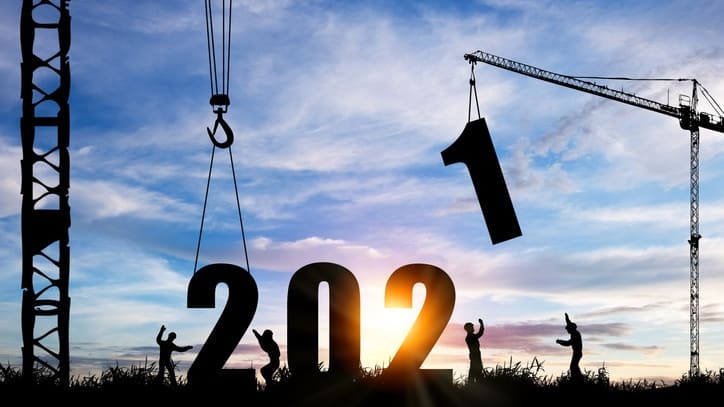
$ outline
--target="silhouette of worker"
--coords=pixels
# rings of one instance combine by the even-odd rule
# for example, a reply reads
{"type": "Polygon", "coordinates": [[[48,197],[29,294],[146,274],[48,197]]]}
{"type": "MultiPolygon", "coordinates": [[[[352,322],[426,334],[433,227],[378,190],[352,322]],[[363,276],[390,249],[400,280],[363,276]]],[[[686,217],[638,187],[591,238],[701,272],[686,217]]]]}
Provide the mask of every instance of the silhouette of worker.
{"type": "Polygon", "coordinates": [[[190,346],[186,346],[180,347],[173,343],[176,337],[176,332],[170,332],[166,340],[161,339],[166,328],[163,324],[156,338],[156,341],[160,348],[159,363],[158,370],[159,368],[157,379],[158,383],[163,383],[165,370],[168,370],[170,382],[173,386],[177,384],[174,371],[175,367],[171,357],[172,351],[185,352],[193,348],[190,346]]]}
{"type": "Polygon", "coordinates": [[[570,364],[570,372],[572,380],[577,382],[582,380],[583,376],[579,366],[579,362],[583,356],[582,351],[582,341],[581,334],[578,332],[576,324],[570,321],[568,314],[566,312],[565,316],[566,324],[565,328],[570,335],[570,340],[565,340],[557,339],[555,342],[563,346],[570,346],[572,349],[572,358],[570,364]]]}
{"type": "Polygon", "coordinates": [[[470,322],[464,323],[464,328],[467,333],[465,339],[469,352],[470,365],[468,383],[479,382],[482,378],[482,369],[483,369],[481,356],[479,339],[483,336],[484,330],[484,325],[482,319],[477,319],[480,325],[477,333],[474,332],[474,325],[470,322]]]}
{"type": "Polygon", "coordinates": [[[261,347],[268,355],[271,361],[260,369],[261,374],[265,381],[267,386],[271,386],[273,375],[280,365],[280,351],[278,345],[274,340],[272,331],[267,329],[261,335],[253,328],[253,332],[257,339],[261,347]]]}

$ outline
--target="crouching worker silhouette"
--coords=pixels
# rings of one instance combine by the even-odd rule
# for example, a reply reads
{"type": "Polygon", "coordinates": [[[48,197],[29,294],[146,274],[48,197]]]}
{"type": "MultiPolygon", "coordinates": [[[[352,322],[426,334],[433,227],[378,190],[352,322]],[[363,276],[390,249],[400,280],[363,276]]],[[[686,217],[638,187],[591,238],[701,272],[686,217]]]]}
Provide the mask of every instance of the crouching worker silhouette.
{"type": "Polygon", "coordinates": [[[261,347],[268,355],[270,359],[269,363],[264,366],[260,369],[261,374],[265,381],[267,386],[271,386],[273,375],[280,366],[280,351],[278,345],[274,340],[272,331],[267,329],[261,335],[253,328],[253,332],[257,339],[261,347]]]}
{"type": "Polygon", "coordinates": [[[186,346],[180,347],[173,343],[176,337],[176,332],[170,332],[166,340],[161,339],[166,328],[163,324],[156,338],[156,341],[160,348],[157,382],[159,383],[163,383],[165,370],[168,370],[170,382],[173,386],[177,384],[174,371],[175,367],[171,357],[172,351],[185,352],[193,348],[191,346],[186,346]]]}
{"type": "Polygon", "coordinates": [[[578,332],[576,324],[570,321],[568,314],[566,312],[565,316],[566,324],[565,328],[570,335],[570,340],[565,340],[557,339],[555,342],[563,346],[570,346],[572,349],[572,358],[570,364],[570,369],[571,379],[576,382],[580,382],[583,377],[579,365],[579,363],[582,357],[582,341],[581,334],[578,332]]]}
{"type": "Polygon", "coordinates": [[[484,325],[482,319],[477,319],[480,325],[477,333],[474,332],[474,325],[470,322],[464,323],[464,328],[467,333],[465,340],[469,351],[469,356],[470,362],[468,383],[479,382],[482,378],[482,372],[483,368],[482,363],[479,338],[484,334],[484,325]]]}

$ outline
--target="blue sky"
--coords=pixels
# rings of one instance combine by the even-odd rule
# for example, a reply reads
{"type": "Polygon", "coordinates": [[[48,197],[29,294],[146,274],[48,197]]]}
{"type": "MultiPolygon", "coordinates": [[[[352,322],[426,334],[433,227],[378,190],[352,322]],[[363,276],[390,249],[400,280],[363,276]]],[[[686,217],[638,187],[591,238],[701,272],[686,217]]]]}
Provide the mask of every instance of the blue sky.
{"type": "MultiPolygon", "coordinates": [[[[444,269],[455,282],[457,298],[451,322],[422,367],[453,368],[457,378],[468,372],[462,324],[484,318],[487,330],[481,341],[484,365],[541,359],[547,374],[558,375],[567,369],[570,351],[555,344],[555,338],[565,338],[564,311],[578,324],[584,340],[583,369],[595,370],[605,364],[613,379],[680,377],[689,367],[689,136],[672,118],[484,65],[476,67],[481,113],[487,120],[524,236],[492,246],[466,169],[461,163],[445,167],[439,154],[459,136],[467,120],[469,66],[462,56],[477,49],[567,75],[696,78],[719,100],[723,94],[722,2],[507,1],[420,2],[234,1],[230,96],[232,103],[226,118],[237,135],[233,150],[251,269],[259,289],[259,304],[250,328],[273,330],[286,362],[286,292],[291,275],[306,264],[321,261],[335,262],[354,272],[362,292],[362,363],[369,367],[389,363],[421,304],[425,289],[416,289],[413,310],[384,309],[384,285],[391,272],[408,263],[429,263],[444,269]]],[[[179,334],[177,342],[200,348],[221,310],[186,309],[186,292],[193,268],[211,147],[205,128],[215,121],[210,108],[203,2],[72,0],[71,67],[71,367],[75,374],[157,358],[155,336],[161,323],[179,334]]],[[[0,204],[0,361],[18,365],[22,343],[20,323],[20,63],[19,2],[2,2],[0,16],[0,204]]],[[[701,368],[717,370],[724,365],[724,196],[718,186],[724,183],[723,134],[701,130],[701,368]]],[[[217,150],[199,263],[245,264],[228,156],[217,150]]],[[[609,85],[677,106],[679,94],[691,94],[689,82],[624,82],[609,85]]],[[[226,366],[260,367],[268,360],[249,331],[226,366]]],[[[176,356],[186,370],[195,353],[176,356]]],[[[219,286],[216,303],[222,305],[227,291],[219,286]]],[[[715,112],[703,102],[702,111],[715,112]]]]}

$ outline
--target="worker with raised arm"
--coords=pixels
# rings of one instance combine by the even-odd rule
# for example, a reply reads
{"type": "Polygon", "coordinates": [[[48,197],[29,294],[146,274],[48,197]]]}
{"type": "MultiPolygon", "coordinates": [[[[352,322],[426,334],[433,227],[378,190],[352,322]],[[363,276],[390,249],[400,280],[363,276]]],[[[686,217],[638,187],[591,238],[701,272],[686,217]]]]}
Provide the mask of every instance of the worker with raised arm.
{"type": "Polygon", "coordinates": [[[580,381],[583,377],[582,373],[579,366],[579,363],[583,355],[582,352],[582,340],[581,335],[577,329],[577,325],[575,323],[571,322],[567,313],[565,313],[566,326],[564,327],[570,336],[570,340],[565,340],[557,339],[555,342],[562,346],[570,346],[572,349],[572,358],[570,364],[570,373],[572,381],[580,381]]]}
{"type": "Polygon", "coordinates": [[[253,328],[253,332],[257,339],[261,347],[268,355],[270,359],[269,363],[264,366],[260,369],[260,372],[265,381],[267,386],[271,386],[273,375],[280,366],[280,352],[279,347],[273,338],[273,333],[270,329],[265,330],[261,335],[253,328]]]}
{"type": "Polygon", "coordinates": [[[162,340],[163,334],[166,329],[165,325],[162,325],[156,339],[156,341],[160,349],[157,381],[159,383],[163,383],[165,370],[168,370],[170,381],[172,385],[177,385],[175,374],[175,367],[171,357],[172,351],[185,352],[193,348],[190,346],[177,346],[174,342],[176,336],[176,332],[170,332],[166,340],[162,340]]]}
{"type": "Polygon", "coordinates": [[[464,329],[467,333],[465,341],[469,351],[469,356],[470,362],[468,383],[479,382],[482,378],[482,373],[483,369],[479,339],[484,335],[484,325],[482,319],[478,319],[479,324],[479,328],[477,333],[474,332],[474,325],[470,322],[464,323],[464,329]]]}

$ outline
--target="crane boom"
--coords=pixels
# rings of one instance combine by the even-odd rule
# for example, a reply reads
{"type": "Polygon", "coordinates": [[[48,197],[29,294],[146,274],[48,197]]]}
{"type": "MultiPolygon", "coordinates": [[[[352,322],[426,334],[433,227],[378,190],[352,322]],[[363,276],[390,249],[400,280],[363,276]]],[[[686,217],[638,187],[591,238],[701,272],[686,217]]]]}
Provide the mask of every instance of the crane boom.
{"type": "MultiPolygon", "coordinates": [[[[478,50],[464,55],[465,59],[472,63],[481,62],[524,75],[573,89],[596,95],[670,116],[679,119],[681,127],[688,130],[692,129],[692,123],[701,127],[720,132],[724,132],[724,118],[707,113],[700,113],[696,117],[692,117],[690,104],[684,103],[677,107],[648,99],[571,76],[556,73],[515,61],[478,50]]],[[[683,81],[688,79],[679,79],[683,81]]]]}
{"type": "MultiPolygon", "coordinates": [[[[690,270],[690,364],[689,373],[691,377],[700,375],[699,358],[699,241],[701,237],[699,229],[699,127],[724,133],[724,117],[697,111],[698,96],[697,89],[700,85],[696,79],[679,79],[680,81],[689,80],[694,84],[691,97],[680,95],[678,107],[658,102],[584,80],[578,77],[559,74],[545,70],[478,50],[463,56],[472,64],[481,62],[534,78],[624,103],[677,118],[682,129],[690,131],[690,240],[689,238],[690,270]]],[[[713,101],[712,106],[716,109],[720,106],[713,101]]],[[[708,92],[702,87],[707,98],[708,92]]]]}

